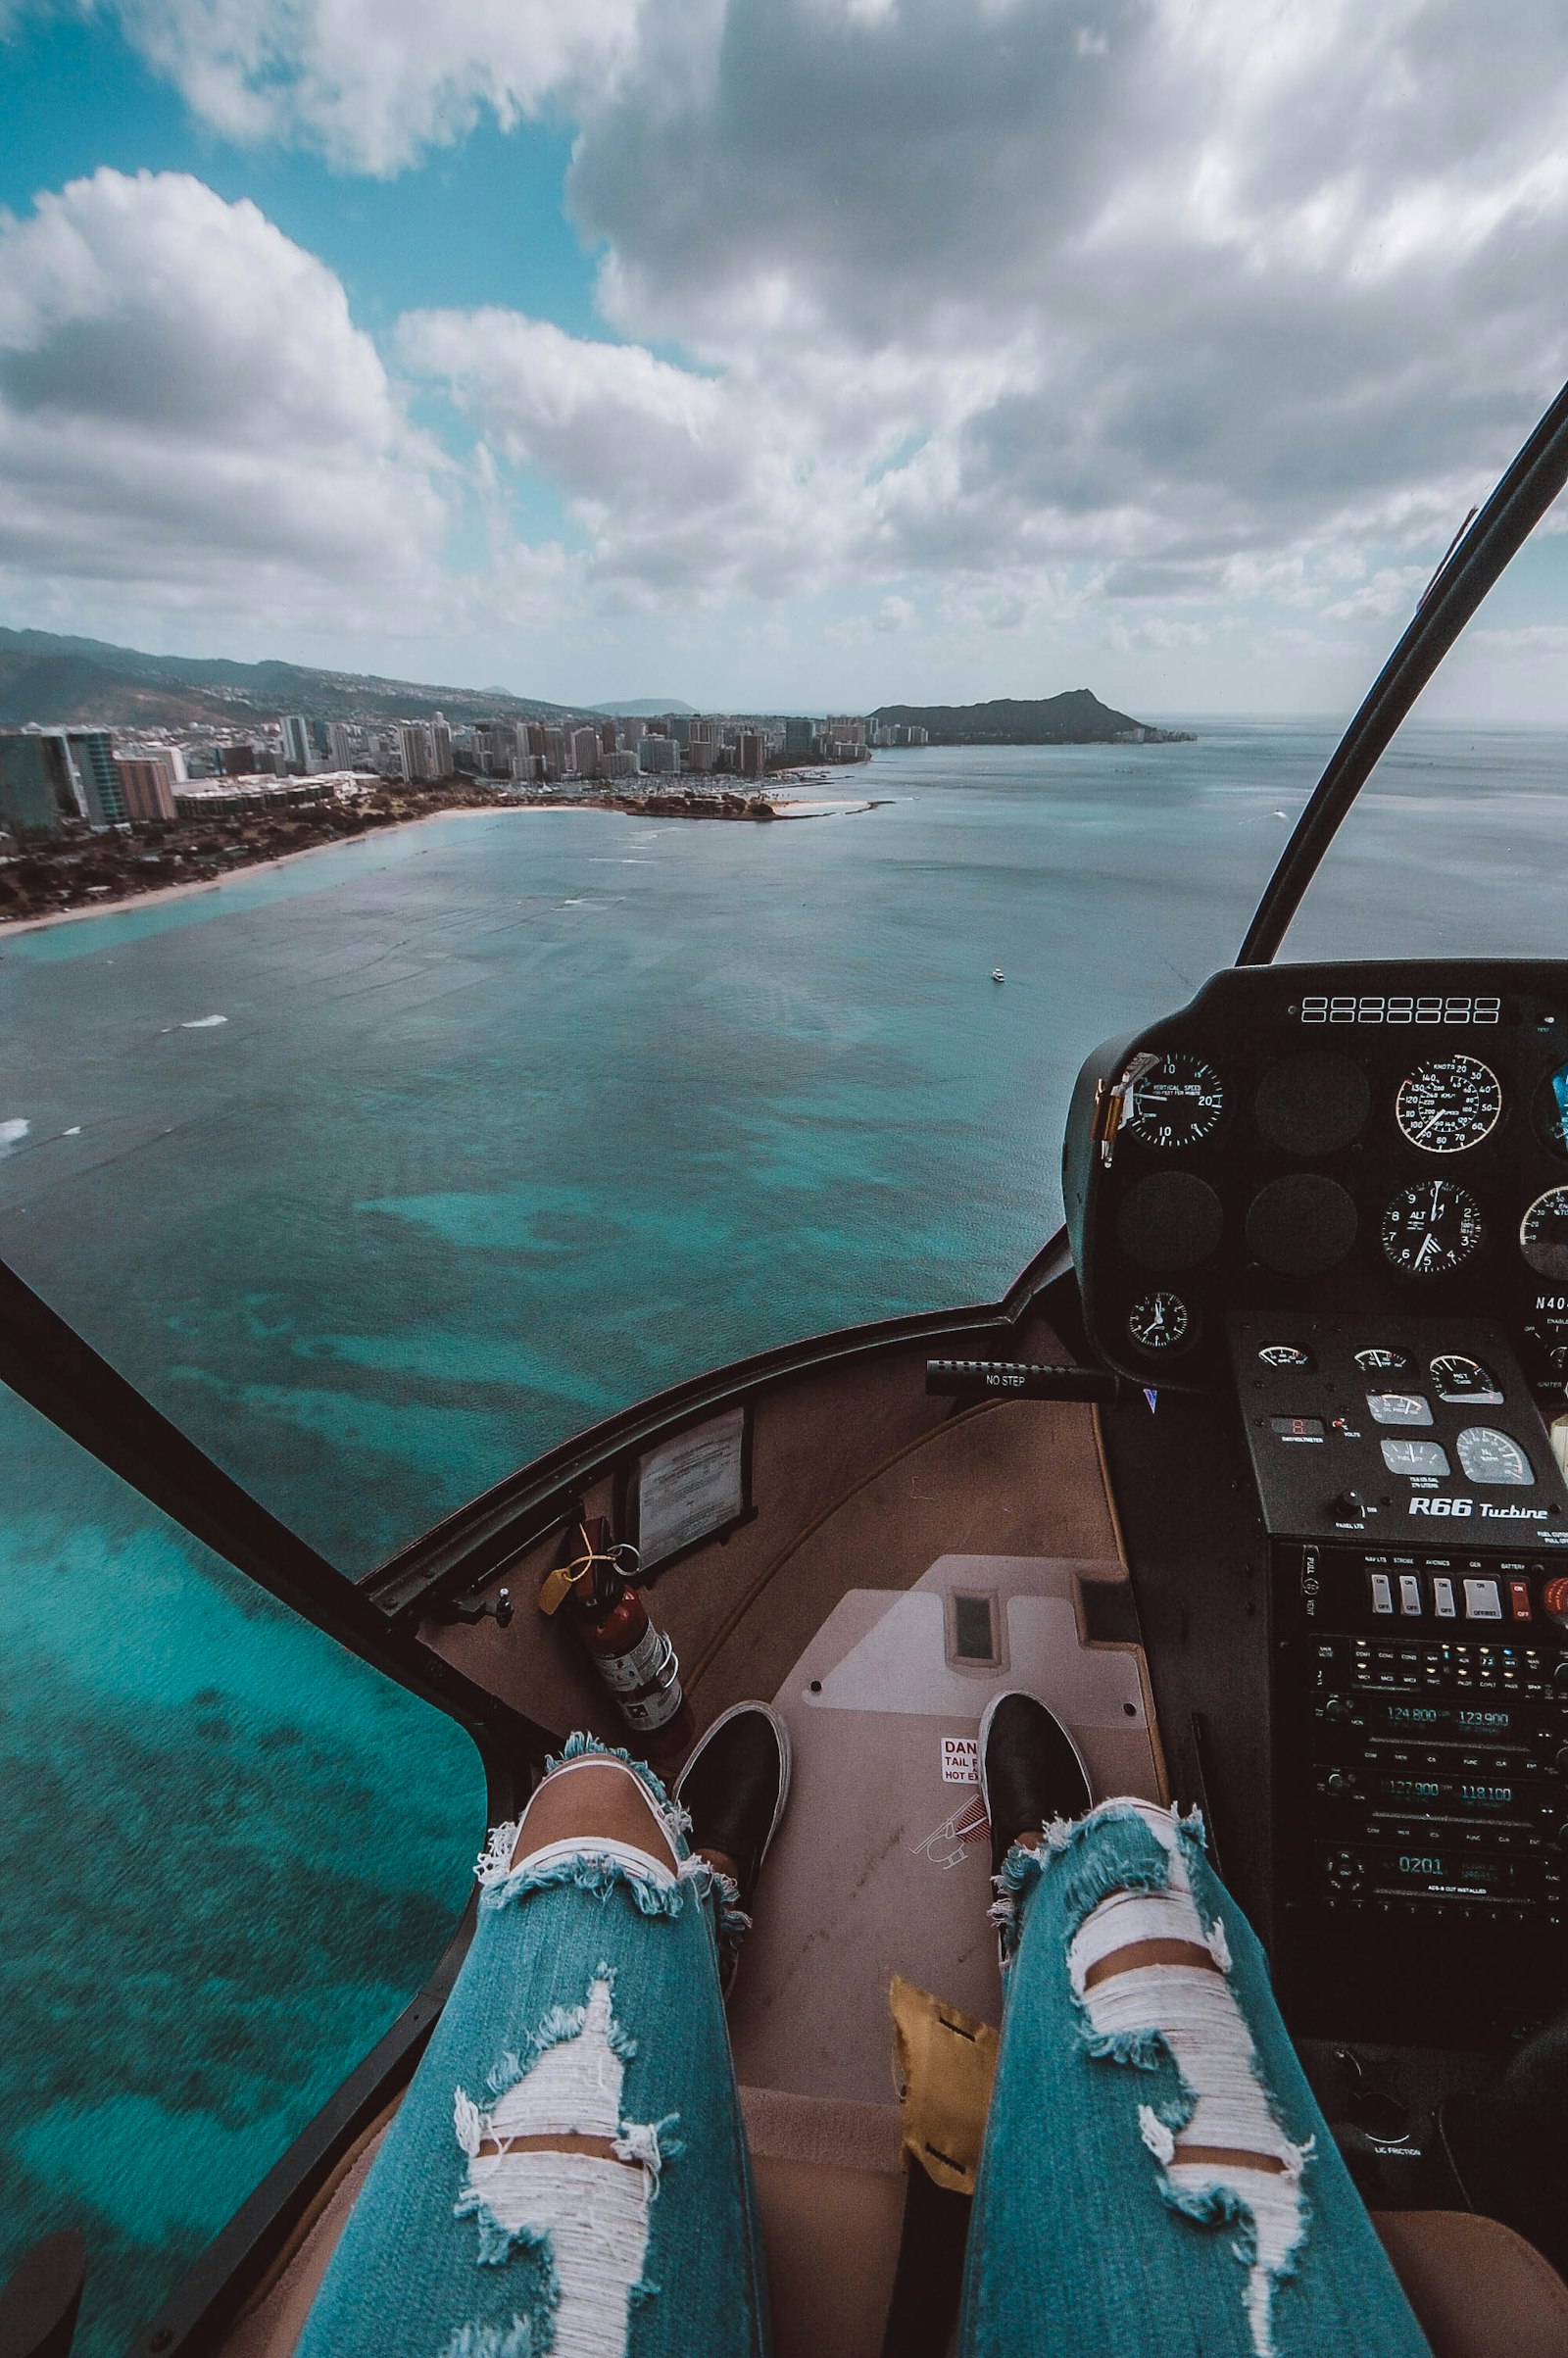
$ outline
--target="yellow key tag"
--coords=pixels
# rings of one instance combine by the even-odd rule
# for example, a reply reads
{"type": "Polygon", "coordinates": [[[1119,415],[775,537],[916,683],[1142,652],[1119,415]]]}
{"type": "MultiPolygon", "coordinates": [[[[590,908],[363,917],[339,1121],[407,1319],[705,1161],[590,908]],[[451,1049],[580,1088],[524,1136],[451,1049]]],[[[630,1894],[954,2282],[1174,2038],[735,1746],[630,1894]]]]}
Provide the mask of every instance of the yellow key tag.
{"type": "Polygon", "coordinates": [[[537,1602],[539,1610],[546,1615],[554,1615],[567,1598],[579,1576],[570,1564],[557,1564],[547,1572],[538,1594],[537,1602]]]}

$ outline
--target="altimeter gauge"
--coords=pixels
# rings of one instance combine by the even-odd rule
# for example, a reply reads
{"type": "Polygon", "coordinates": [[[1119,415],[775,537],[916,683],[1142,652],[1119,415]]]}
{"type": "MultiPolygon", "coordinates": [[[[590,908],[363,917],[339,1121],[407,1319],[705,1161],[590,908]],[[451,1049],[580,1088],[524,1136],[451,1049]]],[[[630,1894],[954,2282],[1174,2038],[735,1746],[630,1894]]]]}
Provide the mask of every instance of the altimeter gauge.
{"type": "Polygon", "coordinates": [[[1192,1326],[1191,1314],[1182,1299],[1172,1291],[1161,1289],[1143,1296],[1132,1306],[1127,1319],[1128,1332],[1135,1344],[1147,1351],[1162,1351],[1175,1349],[1187,1340],[1192,1326]]]}
{"type": "Polygon", "coordinates": [[[1437,1178],[1413,1184],[1396,1195],[1385,1208],[1380,1230],[1384,1254],[1394,1267],[1412,1277],[1430,1277],[1450,1273],[1467,1263],[1485,1243],[1486,1231],[1481,1205],[1469,1191],[1446,1179],[1437,1178]]]}
{"type": "Polygon", "coordinates": [[[1445,1154],[1462,1152],[1481,1144],[1494,1128],[1503,1110],[1502,1088],[1495,1074],[1480,1059],[1462,1054],[1422,1063],[1399,1084],[1395,1106],[1396,1124],[1408,1143],[1424,1152],[1445,1154]]]}
{"type": "Polygon", "coordinates": [[[1199,1056],[1185,1052],[1173,1052],[1162,1056],[1131,1083],[1120,1127],[1146,1145],[1166,1149],[1186,1148],[1206,1139],[1218,1125],[1224,1110],[1224,1087],[1215,1069],[1199,1056]]]}
{"type": "Polygon", "coordinates": [[[1568,1187],[1558,1187],[1545,1192],[1532,1203],[1521,1221],[1520,1246],[1524,1258],[1534,1271],[1557,1285],[1568,1285],[1568,1187]]]}

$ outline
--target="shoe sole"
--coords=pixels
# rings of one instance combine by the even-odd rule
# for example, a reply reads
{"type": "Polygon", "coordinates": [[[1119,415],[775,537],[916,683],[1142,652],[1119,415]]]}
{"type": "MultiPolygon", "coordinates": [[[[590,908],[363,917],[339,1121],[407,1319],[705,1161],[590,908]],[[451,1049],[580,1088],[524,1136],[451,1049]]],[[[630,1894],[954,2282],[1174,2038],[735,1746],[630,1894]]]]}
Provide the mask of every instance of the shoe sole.
{"type": "Polygon", "coordinates": [[[1001,1704],[1012,1695],[1019,1695],[1046,1710],[1065,1739],[1082,1774],[1090,1807],[1094,1807],[1094,1787],[1087,1763],[1072,1732],[1039,1697],[1024,1690],[1010,1690],[991,1699],[981,1720],[978,1739],[978,1758],[980,1790],[989,1828],[992,1824],[988,1782],[986,1772],[988,1736],[994,1716],[1001,1704]]]}

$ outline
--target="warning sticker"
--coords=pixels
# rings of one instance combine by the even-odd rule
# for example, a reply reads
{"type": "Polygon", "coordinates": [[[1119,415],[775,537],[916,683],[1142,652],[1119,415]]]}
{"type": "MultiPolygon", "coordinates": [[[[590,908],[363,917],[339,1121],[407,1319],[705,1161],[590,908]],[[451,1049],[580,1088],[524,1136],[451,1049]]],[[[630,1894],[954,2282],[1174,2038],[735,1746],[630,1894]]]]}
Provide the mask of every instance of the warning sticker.
{"type": "Polygon", "coordinates": [[[979,1780],[978,1743],[974,1738],[944,1736],[941,1740],[941,1769],[943,1783],[977,1787],[979,1780]]]}

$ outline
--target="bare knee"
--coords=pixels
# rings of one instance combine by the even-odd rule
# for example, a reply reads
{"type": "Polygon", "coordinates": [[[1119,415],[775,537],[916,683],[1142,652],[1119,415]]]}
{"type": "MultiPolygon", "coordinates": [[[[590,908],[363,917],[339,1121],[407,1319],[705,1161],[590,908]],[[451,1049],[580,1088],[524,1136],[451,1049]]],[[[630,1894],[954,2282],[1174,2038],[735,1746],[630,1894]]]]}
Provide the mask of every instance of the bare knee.
{"type": "Polygon", "coordinates": [[[523,1813],[512,1858],[514,1868],[548,1844],[581,1838],[613,1841],[633,1847],[673,1868],[677,1863],[672,1844],[650,1794],[637,1774],[619,1760],[583,1758],[543,1781],[523,1813]]]}

